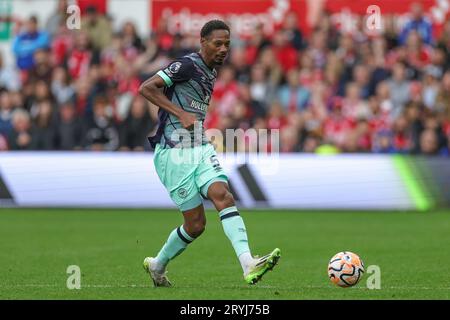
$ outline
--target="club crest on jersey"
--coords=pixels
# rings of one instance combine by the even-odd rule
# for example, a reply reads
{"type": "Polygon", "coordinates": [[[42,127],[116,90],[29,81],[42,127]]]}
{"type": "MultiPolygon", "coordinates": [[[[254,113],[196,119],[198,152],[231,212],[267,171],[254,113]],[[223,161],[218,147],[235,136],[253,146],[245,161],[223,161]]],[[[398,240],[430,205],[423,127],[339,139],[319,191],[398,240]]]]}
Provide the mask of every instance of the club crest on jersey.
{"type": "Polygon", "coordinates": [[[178,191],[178,196],[181,198],[186,198],[188,194],[187,190],[184,188],[180,188],[178,191]]]}

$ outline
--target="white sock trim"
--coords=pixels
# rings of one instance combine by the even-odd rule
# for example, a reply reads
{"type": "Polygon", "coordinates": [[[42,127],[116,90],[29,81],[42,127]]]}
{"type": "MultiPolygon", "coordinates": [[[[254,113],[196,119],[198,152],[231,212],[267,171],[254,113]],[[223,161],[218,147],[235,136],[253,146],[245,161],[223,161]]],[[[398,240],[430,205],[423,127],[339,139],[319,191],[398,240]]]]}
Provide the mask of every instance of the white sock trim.
{"type": "Polygon", "coordinates": [[[245,252],[238,256],[242,268],[244,272],[245,274],[247,270],[253,264],[254,260],[254,259],[250,252],[245,252]]]}
{"type": "Polygon", "coordinates": [[[238,212],[237,207],[235,206],[231,206],[233,207],[229,207],[224,209],[219,212],[219,217],[221,217],[226,214],[233,212],[238,212]]]}

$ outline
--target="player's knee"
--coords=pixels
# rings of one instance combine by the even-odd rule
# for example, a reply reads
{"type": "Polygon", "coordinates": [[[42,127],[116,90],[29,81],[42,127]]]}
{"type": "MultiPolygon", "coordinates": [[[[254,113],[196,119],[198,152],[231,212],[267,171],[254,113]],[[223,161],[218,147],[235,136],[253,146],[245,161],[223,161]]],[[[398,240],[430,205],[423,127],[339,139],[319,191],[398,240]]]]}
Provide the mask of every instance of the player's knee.
{"type": "Polygon", "coordinates": [[[225,194],[223,202],[224,202],[225,206],[227,206],[227,207],[235,205],[234,197],[233,196],[231,192],[227,190],[226,189],[226,194],[225,194]]]}
{"type": "Polygon", "coordinates": [[[197,221],[192,225],[192,229],[191,232],[192,232],[191,236],[195,238],[199,237],[204,231],[206,226],[206,221],[197,221]]]}
{"type": "Polygon", "coordinates": [[[186,227],[187,230],[186,230],[190,236],[196,238],[200,236],[204,231],[206,226],[206,219],[200,218],[198,219],[197,219],[190,221],[189,222],[186,227]]]}
{"type": "Polygon", "coordinates": [[[234,205],[234,198],[231,192],[225,188],[223,188],[218,191],[216,196],[216,200],[222,204],[222,206],[230,206],[234,205]]]}

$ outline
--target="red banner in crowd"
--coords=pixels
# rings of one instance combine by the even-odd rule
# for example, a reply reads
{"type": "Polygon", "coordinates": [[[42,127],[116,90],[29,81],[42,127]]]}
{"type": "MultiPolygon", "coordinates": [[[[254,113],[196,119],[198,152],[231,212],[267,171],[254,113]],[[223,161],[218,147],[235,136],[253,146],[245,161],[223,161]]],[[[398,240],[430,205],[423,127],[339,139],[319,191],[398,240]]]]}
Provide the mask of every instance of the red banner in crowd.
{"type": "Polygon", "coordinates": [[[344,0],[212,0],[152,0],[151,28],[155,29],[161,21],[166,21],[169,32],[173,34],[178,33],[184,34],[188,33],[198,34],[202,25],[210,19],[219,18],[225,20],[231,24],[232,30],[244,36],[249,36],[256,25],[262,24],[266,33],[270,34],[280,26],[288,12],[293,11],[298,14],[300,28],[307,33],[311,27],[319,17],[317,13],[324,9],[331,13],[333,22],[340,28],[347,30],[356,27],[355,20],[362,15],[370,16],[367,11],[370,6],[375,5],[379,7],[382,21],[384,16],[394,14],[398,24],[402,24],[407,18],[412,3],[417,2],[422,3],[425,14],[433,23],[437,30],[445,23],[450,11],[450,0],[360,0],[356,1],[344,0]]]}
{"type": "Polygon", "coordinates": [[[305,20],[304,16],[306,12],[306,1],[279,0],[275,1],[271,0],[230,0],[226,1],[212,0],[154,0],[152,3],[152,28],[155,29],[162,20],[166,21],[169,32],[173,34],[178,33],[184,34],[189,33],[194,34],[198,34],[204,23],[212,19],[222,19],[228,22],[234,31],[242,35],[250,35],[256,25],[262,24],[266,33],[271,34],[283,21],[283,19],[289,11],[295,11],[300,14],[299,19],[303,25],[305,20]]]}
{"type": "Polygon", "coordinates": [[[77,4],[80,8],[81,13],[83,14],[85,13],[87,8],[91,6],[96,8],[99,13],[105,14],[107,11],[107,1],[105,0],[77,0],[77,4]]]}

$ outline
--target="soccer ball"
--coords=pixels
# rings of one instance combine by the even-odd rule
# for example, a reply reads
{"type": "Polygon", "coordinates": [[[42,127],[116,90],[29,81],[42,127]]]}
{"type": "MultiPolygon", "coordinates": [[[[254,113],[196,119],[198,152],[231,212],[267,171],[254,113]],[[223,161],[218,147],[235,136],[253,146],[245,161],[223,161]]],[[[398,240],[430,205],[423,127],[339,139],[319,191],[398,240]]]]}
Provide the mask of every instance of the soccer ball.
{"type": "Polygon", "coordinates": [[[362,276],[364,272],[364,263],[357,254],[348,251],[344,251],[338,253],[332,257],[328,265],[328,275],[331,281],[336,285],[342,287],[348,287],[356,285],[362,276]]]}

